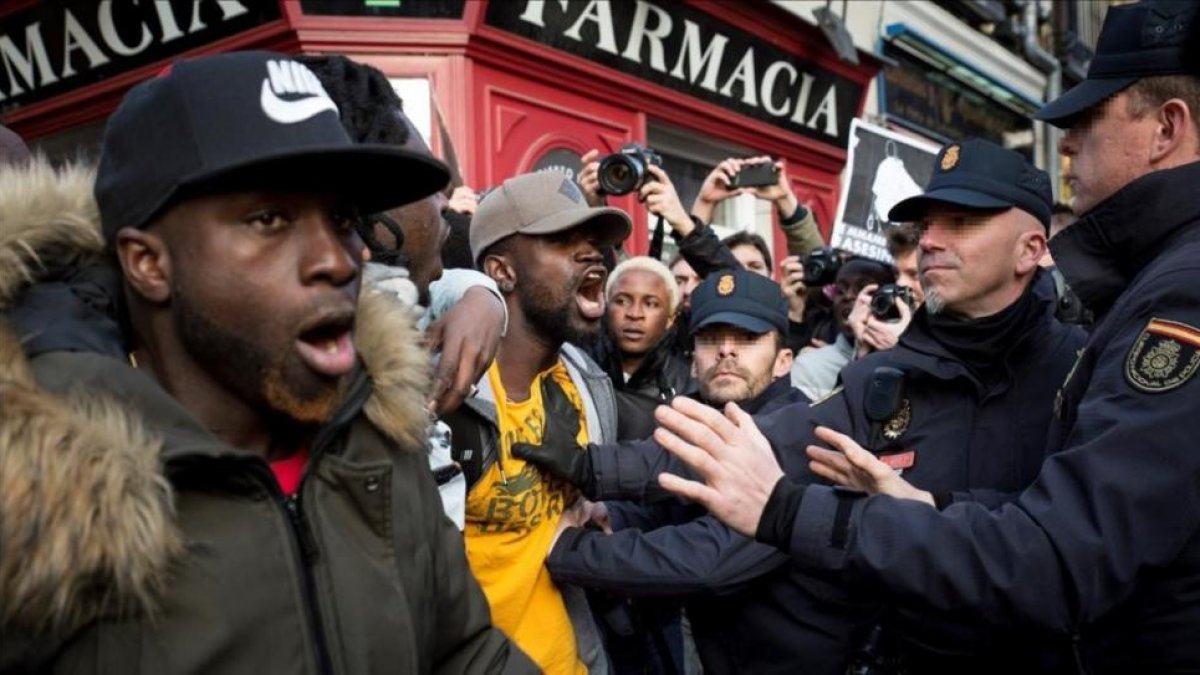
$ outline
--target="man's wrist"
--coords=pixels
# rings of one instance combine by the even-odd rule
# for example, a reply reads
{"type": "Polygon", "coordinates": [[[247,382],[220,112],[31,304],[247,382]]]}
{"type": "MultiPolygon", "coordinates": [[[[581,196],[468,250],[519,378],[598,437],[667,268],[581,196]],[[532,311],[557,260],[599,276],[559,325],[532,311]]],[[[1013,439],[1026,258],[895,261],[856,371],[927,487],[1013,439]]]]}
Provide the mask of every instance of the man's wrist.
{"type": "Polygon", "coordinates": [[[715,207],[715,202],[711,202],[698,198],[694,203],[691,211],[689,215],[702,223],[706,224],[711,220],[715,207]]]}
{"type": "Polygon", "coordinates": [[[795,520],[804,494],[804,487],[793,482],[783,475],[775,485],[764,507],[755,535],[757,541],[785,550],[790,547],[795,520]]]}
{"type": "Polygon", "coordinates": [[[786,227],[794,225],[803,221],[808,215],[808,209],[796,199],[794,195],[787,195],[776,200],[775,203],[776,208],[779,213],[781,226],[786,227]]]}
{"type": "Polygon", "coordinates": [[[699,218],[692,214],[686,213],[674,214],[669,218],[665,218],[672,229],[682,237],[686,237],[697,228],[696,222],[699,218]]]}

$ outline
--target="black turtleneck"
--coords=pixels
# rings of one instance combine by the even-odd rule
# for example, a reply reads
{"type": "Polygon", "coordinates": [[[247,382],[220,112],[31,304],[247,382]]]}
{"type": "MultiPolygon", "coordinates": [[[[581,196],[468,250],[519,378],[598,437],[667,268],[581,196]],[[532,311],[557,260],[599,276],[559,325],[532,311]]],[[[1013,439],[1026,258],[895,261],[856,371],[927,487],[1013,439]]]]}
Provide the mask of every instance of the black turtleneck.
{"type": "Polygon", "coordinates": [[[976,319],[966,319],[945,314],[931,315],[927,312],[922,312],[928,334],[948,352],[961,360],[981,382],[990,384],[998,381],[1003,377],[1009,352],[1031,331],[1035,329],[1045,309],[1035,296],[1033,288],[1037,279],[1032,279],[1019,299],[996,314],[976,319]]]}

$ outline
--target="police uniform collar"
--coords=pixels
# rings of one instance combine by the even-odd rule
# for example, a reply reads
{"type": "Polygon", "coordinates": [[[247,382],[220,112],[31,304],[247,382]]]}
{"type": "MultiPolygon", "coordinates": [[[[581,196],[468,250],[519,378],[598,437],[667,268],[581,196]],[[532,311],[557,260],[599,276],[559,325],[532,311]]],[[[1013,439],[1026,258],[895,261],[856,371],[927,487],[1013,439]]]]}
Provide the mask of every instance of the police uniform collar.
{"type": "Polygon", "coordinates": [[[1086,306],[1098,315],[1103,314],[1140,271],[1167,247],[1171,239],[1185,227],[1200,222],[1200,194],[1194,189],[1200,182],[1200,160],[1175,168],[1153,172],[1132,182],[1086,213],[1076,222],[1051,240],[1050,245],[1056,265],[1061,269],[1071,288],[1086,306]]]}

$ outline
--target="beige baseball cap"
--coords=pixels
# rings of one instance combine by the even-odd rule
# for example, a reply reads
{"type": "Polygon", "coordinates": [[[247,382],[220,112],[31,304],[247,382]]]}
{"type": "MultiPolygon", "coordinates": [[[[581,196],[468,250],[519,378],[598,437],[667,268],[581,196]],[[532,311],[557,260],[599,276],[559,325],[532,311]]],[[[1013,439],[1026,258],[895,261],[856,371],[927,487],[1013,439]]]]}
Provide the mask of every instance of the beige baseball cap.
{"type": "Polygon", "coordinates": [[[496,242],[512,234],[543,235],[565,231],[586,224],[594,224],[601,229],[603,243],[614,245],[624,240],[631,232],[631,220],[625,212],[612,207],[589,207],[579,186],[564,173],[559,171],[545,171],[519,175],[508,179],[492,190],[481,200],[471,221],[469,236],[472,255],[477,264],[483,251],[496,242]]]}

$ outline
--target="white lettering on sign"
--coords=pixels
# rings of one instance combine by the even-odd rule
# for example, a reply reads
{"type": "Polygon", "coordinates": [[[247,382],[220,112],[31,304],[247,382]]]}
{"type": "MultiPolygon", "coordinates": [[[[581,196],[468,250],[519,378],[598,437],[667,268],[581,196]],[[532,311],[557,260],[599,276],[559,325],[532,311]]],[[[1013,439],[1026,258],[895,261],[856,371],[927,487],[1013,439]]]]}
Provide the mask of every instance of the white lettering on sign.
{"type": "MultiPolygon", "coordinates": [[[[574,24],[562,34],[577,41],[582,41],[581,30],[586,21],[595,22],[599,35],[596,47],[614,54],[618,53],[612,16],[608,0],[590,0],[589,4],[584,10],[574,24]]],[[[566,6],[566,0],[560,0],[560,4],[566,6]]]]}
{"type": "Polygon", "coordinates": [[[672,31],[672,19],[664,10],[641,0],[637,0],[637,7],[626,48],[622,53],[623,57],[635,63],[641,63],[642,43],[648,44],[650,51],[650,67],[660,72],[666,72],[663,41],[672,31]],[[656,17],[656,26],[653,30],[647,28],[648,18],[652,12],[656,17]]]}
{"type": "Polygon", "coordinates": [[[715,34],[712,41],[701,51],[700,27],[692,21],[685,19],[685,29],[679,56],[670,74],[674,77],[694,84],[702,70],[705,78],[699,83],[701,87],[715,93],[720,64],[723,59],[725,47],[729,40],[726,36],[715,34]],[[687,70],[683,70],[686,58],[687,70]]]}
{"type": "Polygon", "coordinates": [[[25,51],[21,52],[8,35],[0,36],[0,58],[3,62],[5,72],[9,80],[11,95],[19,95],[25,91],[21,84],[31,89],[57,82],[58,78],[51,68],[45,45],[39,29],[40,23],[34,22],[27,26],[25,32],[25,51]],[[35,66],[37,70],[36,79],[34,72],[35,66]]]}
{"type": "MultiPolygon", "coordinates": [[[[704,44],[700,26],[689,18],[678,22],[669,11],[648,0],[637,0],[631,23],[622,43],[618,42],[610,0],[589,0],[568,27],[558,27],[562,36],[581,43],[592,42],[591,47],[623,58],[628,61],[754,108],[833,138],[840,135],[836,82],[824,82],[819,85],[816,77],[784,59],[773,60],[760,71],[754,46],[747,46],[740,54],[726,52],[731,38],[717,30],[704,44]],[[668,45],[678,35],[677,54],[668,54],[668,45]],[[718,82],[723,71],[728,73],[723,82],[718,82]],[[781,77],[786,84],[778,87],[781,77]]],[[[546,30],[547,0],[526,0],[519,21],[546,30]]],[[[584,0],[553,0],[564,15],[573,7],[578,7],[584,0]]]]}
{"type": "Polygon", "coordinates": [[[234,0],[196,0],[187,5],[192,9],[187,32],[182,31],[171,3],[164,0],[132,0],[133,6],[142,6],[145,1],[153,5],[158,31],[145,21],[133,25],[134,31],[118,30],[120,11],[111,0],[102,0],[95,5],[94,32],[90,34],[85,24],[78,18],[85,12],[83,4],[62,8],[61,32],[51,29],[47,35],[42,21],[35,21],[0,34],[0,59],[7,82],[0,82],[0,101],[27,93],[129,57],[138,56],[156,44],[163,44],[208,28],[201,18],[201,7],[214,1],[220,12],[220,21],[224,22],[248,13],[249,9],[241,2],[234,0]],[[61,57],[56,63],[51,60],[48,42],[61,57]]]}
{"type": "Polygon", "coordinates": [[[88,69],[93,69],[109,62],[109,58],[105,54],[74,16],[68,8],[64,13],[64,42],[61,74],[63,78],[74,76],[76,72],[72,65],[73,51],[81,50],[88,60],[88,69]]]}

